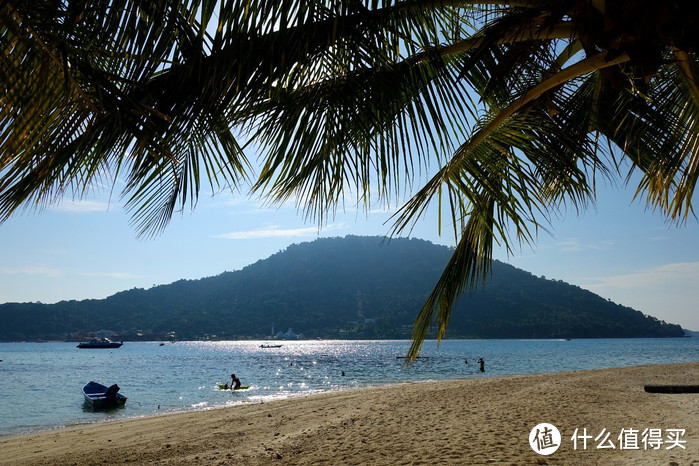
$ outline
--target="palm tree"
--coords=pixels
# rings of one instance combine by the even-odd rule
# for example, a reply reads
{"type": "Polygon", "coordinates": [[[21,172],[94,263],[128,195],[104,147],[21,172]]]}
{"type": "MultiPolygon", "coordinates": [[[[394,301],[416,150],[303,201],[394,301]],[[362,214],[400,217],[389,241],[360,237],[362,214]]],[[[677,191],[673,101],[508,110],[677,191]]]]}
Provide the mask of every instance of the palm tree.
{"type": "Polygon", "coordinates": [[[391,235],[409,231],[432,202],[449,211],[456,249],[416,320],[410,356],[417,355],[431,323],[436,321],[443,338],[453,303],[460,295],[481,283],[489,271],[494,243],[511,252],[517,245],[532,243],[559,208],[583,209],[593,201],[598,176],[628,181],[632,173],[642,174],[636,195],[680,224],[693,214],[692,200],[699,169],[699,88],[697,81],[699,38],[693,29],[699,8],[694,1],[594,0],[488,2],[407,0],[323,1],[134,0],[25,2],[9,0],[0,5],[0,80],[6,89],[0,110],[0,222],[22,207],[42,207],[69,193],[79,197],[102,181],[126,180],[123,195],[139,235],[162,230],[176,209],[195,203],[203,182],[214,188],[246,189],[247,184],[272,202],[296,201],[308,217],[322,225],[349,191],[361,206],[399,201],[407,192],[410,198],[395,215],[391,235]],[[262,169],[254,174],[245,154],[252,149],[262,150],[262,169]]]}

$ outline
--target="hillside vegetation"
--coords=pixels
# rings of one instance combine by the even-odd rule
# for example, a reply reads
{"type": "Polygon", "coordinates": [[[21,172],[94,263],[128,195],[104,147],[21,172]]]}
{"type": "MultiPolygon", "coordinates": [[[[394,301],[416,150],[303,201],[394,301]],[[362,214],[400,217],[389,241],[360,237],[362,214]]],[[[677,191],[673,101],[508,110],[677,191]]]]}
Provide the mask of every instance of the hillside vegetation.
{"type": "MultiPolygon", "coordinates": [[[[349,236],[297,244],[241,270],[198,280],[183,280],[149,289],[131,289],[100,300],[64,301],[55,304],[11,303],[0,305],[0,340],[75,339],[108,329],[121,339],[153,338],[200,339],[266,338],[274,332],[292,330],[309,338],[408,338],[413,321],[450,256],[450,249],[417,239],[398,239],[382,244],[382,238],[349,236]]],[[[675,337],[684,335],[682,329],[563,282],[541,278],[496,260],[486,285],[469,296],[464,296],[454,310],[447,332],[448,338],[577,338],[600,337],[675,337]]]]}

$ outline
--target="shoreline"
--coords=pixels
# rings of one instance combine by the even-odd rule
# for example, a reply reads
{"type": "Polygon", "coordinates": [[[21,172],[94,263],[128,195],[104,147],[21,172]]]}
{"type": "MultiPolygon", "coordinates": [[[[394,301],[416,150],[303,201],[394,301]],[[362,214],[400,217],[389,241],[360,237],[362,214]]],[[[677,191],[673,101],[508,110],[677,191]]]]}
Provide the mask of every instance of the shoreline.
{"type": "MultiPolygon", "coordinates": [[[[344,464],[481,464],[490,462],[535,464],[542,460],[550,464],[646,464],[699,462],[699,394],[654,394],[643,392],[644,384],[699,384],[699,362],[513,376],[399,384],[321,393],[266,402],[195,411],[169,413],[90,424],[67,426],[39,432],[13,434],[0,438],[1,464],[93,464],[98,463],[213,464],[310,464],[317,463],[344,464]],[[557,426],[561,433],[560,449],[549,456],[541,456],[532,449],[527,438],[535,425],[546,422],[557,426]],[[664,437],[675,429],[686,429],[673,448],[644,449],[641,439],[643,429],[660,429],[664,437]],[[638,449],[622,449],[618,437],[624,428],[637,430],[638,449]],[[571,437],[576,429],[592,435],[586,449],[575,449],[571,437]],[[617,448],[595,448],[594,438],[604,430],[612,434],[609,439],[617,448]]],[[[626,435],[627,448],[634,445],[626,435]]]]}
{"type": "MultiPolygon", "coordinates": [[[[252,401],[241,401],[234,405],[214,405],[202,408],[189,407],[162,411],[158,413],[142,414],[134,414],[130,416],[72,423],[70,424],[41,427],[25,431],[0,434],[0,442],[17,437],[39,435],[62,430],[96,427],[116,422],[127,422],[140,419],[153,418],[159,418],[165,416],[196,413],[204,413],[218,410],[233,409],[243,406],[251,406],[261,404],[300,399],[312,396],[341,393],[349,391],[378,389],[388,387],[395,387],[418,384],[436,384],[471,380],[494,379],[502,379],[513,377],[542,376],[594,370],[607,370],[626,367],[645,367],[643,366],[620,366],[611,368],[595,369],[584,369],[569,371],[539,373],[535,374],[517,374],[492,376],[480,373],[481,377],[474,377],[454,379],[425,380],[402,382],[389,382],[357,387],[346,387],[339,389],[309,393],[301,392],[291,394],[283,398],[277,398],[272,400],[252,401]]],[[[688,364],[686,363],[671,363],[675,364],[688,364]]]]}

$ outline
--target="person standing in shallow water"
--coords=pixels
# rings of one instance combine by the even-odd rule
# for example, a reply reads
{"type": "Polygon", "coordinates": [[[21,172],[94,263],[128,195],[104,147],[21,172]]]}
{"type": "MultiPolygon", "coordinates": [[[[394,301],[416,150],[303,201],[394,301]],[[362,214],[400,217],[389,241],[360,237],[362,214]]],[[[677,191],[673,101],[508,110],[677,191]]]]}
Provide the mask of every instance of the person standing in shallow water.
{"type": "Polygon", "coordinates": [[[480,371],[483,372],[485,371],[484,366],[484,362],[483,358],[479,358],[478,361],[477,361],[480,366],[480,371]]]}

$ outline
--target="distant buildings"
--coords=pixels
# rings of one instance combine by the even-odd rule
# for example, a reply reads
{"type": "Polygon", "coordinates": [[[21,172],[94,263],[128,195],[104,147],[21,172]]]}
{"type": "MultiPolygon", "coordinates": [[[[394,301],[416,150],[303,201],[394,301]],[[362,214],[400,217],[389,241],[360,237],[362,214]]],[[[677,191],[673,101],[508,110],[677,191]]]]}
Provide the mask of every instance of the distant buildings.
{"type": "Polygon", "coordinates": [[[304,338],[303,334],[297,334],[293,331],[291,327],[289,327],[287,332],[279,331],[275,336],[274,334],[274,338],[281,339],[291,340],[294,339],[300,339],[304,338]]]}

